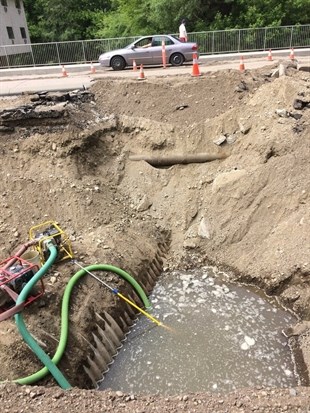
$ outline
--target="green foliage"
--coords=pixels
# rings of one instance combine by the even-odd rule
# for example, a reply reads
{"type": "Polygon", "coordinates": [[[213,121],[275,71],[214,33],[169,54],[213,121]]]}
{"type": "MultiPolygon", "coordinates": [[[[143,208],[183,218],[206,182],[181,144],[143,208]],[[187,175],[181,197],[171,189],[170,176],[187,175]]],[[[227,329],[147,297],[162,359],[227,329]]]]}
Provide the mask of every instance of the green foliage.
{"type": "Polygon", "coordinates": [[[110,1],[106,0],[79,0],[78,2],[74,0],[24,0],[24,4],[26,12],[29,30],[32,42],[61,41],[83,39],[89,38],[90,29],[93,25],[93,22],[98,12],[110,10],[110,1]]]}
{"type": "Polygon", "coordinates": [[[243,28],[303,24],[310,23],[310,13],[309,0],[78,0],[24,0],[28,23],[32,42],[39,42],[133,36],[160,33],[178,33],[178,28],[182,18],[186,18],[188,32],[195,31],[218,30],[232,28],[243,28]]]}
{"type": "Polygon", "coordinates": [[[218,12],[210,26],[213,29],[266,27],[301,24],[307,24],[310,20],[310,13],[309,0],[240,0],[231,3],[231,8],[229,13],[223,14],[222,12],[218,12]]]}
{"type": "Polygon", "coordinates": [[[112,5],[110,13],[101,13],[101,19],[97,20],[97,37],[115,37],[136,35],[148,33],[152,30],[151,26],[151,22],[149,19],[149,1],[145,1],[141,2],[137,0],[132,0],[128,1],[124,0],[112,0],[112,5]]]}

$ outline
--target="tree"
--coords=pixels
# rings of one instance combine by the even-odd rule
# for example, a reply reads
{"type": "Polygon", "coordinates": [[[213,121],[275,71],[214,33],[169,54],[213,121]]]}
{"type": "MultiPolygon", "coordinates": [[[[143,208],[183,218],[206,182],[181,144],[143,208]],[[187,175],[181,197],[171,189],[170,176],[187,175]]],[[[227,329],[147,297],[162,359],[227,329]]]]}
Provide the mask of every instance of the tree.
{"type": "Polygon", "coordinates": [[[310,15],[309,0],[239,0],[232,3],[230,12],[226,14],[218,12],[214,20],[211,25],[212,29],[241,28],[276,26],[302,24],[308,23],[310,19],[310,15]]]}
{"type": "Polygon", "coordinates": [[[97,13],[104,11],[108,11],[110,7],[110,0],[81,0],[78,2],[74,0],[35,0],[24,0],[24,3],[32,42],[38,42],[85,39],[90,38],[92,33],[92,29],[97,13]]]}
{"type": "Polygon", "coordinates": [[[142,1],[134,0],[113,0],[110,12],[99,15],[96,24],[97,28],[96,33],[96,37],[105,37],[134,36],[143,34],[166,33],[177,33],[180,22],[184,17],[187,21],[187,27],[188,31],[206,31],[218,12],[223,13],[229,13],[234,0],[209,0],[205,1],[201,0],[146,0],[142,1]]]}
{"type": "Polygon", "coordinates": [[[177,33],[181,19],[186,18],[188,31],[200,31],[226,29],[302,24],[310,22],[310,8],[308,4],[309,0],[82,0],[78,2],[74,0],[24,0],[32,42],[38,42],[68,40],[145,35],[159,33],[177,33]]]}

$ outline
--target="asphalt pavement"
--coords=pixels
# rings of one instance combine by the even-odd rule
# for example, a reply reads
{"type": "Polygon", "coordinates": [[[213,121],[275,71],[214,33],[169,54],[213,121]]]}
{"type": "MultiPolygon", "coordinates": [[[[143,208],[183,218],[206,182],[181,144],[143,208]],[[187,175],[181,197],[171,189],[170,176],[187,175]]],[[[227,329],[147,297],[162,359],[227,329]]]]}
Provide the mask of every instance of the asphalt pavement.
{"type": "MultiPolygon", "coordinates": [[[[6,96],[47,91],[66,91],[79,89],[81,90],[89,88],[96,80],[103,78],[126,78],[139,81],[139,71],[134,71],[130,68],[122,71],[114,71],[109,68],[101,68],[98,63],[93,65],[87,64],[80,65],[66,65],[65,69],[61,66],[48,66],[29,68],[0,69],[0,96],[6,96]]],[[[240,66],[240,54],[225,54],[223,55],[212,55],[200,56],[199,61],[199,70],[202,77],[207,76],[212,72],[225,69],[234,69],[239,70],[240,66]]],[[[272,57],[272,61],[268,60],[268,52],[243,53],[242,57],[244,58],[245,71],[265,66],[271,66],[284,59],[288,60],[289,56],[290,50],[273,51],[272,57]]],[[[186,75],[191,76],[193,69],[192,64],[184,64],[183,66],[177,67],[168,66],[167,68],[159,67],[154,67],[144,68],[144,75],[146,80],[149,78],[173,75],[186,75]]],[[[299,65],[310,68],[310,49],[296,49],[295,56],[299,65]]]]}

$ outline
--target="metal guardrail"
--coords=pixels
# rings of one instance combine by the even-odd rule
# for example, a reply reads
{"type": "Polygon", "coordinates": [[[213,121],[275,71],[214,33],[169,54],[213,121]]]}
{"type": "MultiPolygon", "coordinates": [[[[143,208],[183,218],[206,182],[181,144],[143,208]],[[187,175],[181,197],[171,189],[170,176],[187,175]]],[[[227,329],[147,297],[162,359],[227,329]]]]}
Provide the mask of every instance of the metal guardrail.
{"type": "MultiPolygon", "coordinates": [[[[244,52],[251,51],[262,51],[289,48],[306,47],[310,46],[310,25],[305,25],[270,27],[246,29],[234,29],[218,31],[198,32],[188,33],[188,40],[196,42],[199,47],[199,52],[204,55],[211,54],[244,52]]],[[[93,62],[97,62],[99,55],[104,52],[124,47],[139,37],[123,37],[121,38],[114,38],[63,42],[43,43],[20,45],[12,45],[0,46],[0,68],[32,67],[52,65],[73,64],[77,64],[93,62]]]]}

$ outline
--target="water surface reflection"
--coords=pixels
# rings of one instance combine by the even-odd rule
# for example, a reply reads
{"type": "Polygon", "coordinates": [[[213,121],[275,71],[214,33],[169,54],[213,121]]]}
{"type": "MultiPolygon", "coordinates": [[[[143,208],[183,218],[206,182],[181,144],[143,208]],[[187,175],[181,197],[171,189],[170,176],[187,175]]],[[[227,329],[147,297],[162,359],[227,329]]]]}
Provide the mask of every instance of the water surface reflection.
{"type": "Polygon", "coordinates": [[[297,385],[291,354],[282,330],[295,323],[295,318],[289,313],[265,300],[248,288],[216,281],[211,269],[205,268],[190,272],[170,272],[161,277],[150,298],[153,305],[153,315],[175,330],[174,334],[161,327],[155,327],[146,317],[140,317],[106,376],[100,386],[101,389],[121,390],[128,393],[149,393],[174,394],[187,392],[212,391],[222,392],[250,386],[267,386],[288,387],[297,385]]]}

